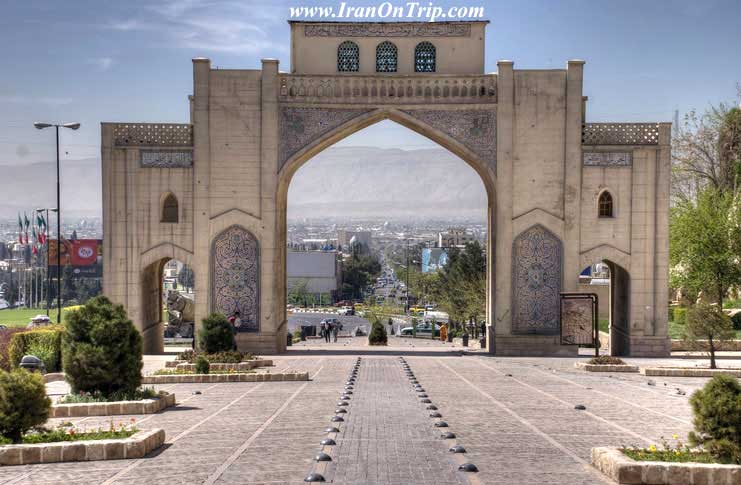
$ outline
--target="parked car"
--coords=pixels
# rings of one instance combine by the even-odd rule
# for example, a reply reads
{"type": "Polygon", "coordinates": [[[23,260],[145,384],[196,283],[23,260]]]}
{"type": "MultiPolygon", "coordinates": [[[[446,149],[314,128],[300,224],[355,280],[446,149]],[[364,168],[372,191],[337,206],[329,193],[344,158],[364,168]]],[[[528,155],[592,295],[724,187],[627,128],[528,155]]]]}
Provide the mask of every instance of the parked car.
{"type": "Polygon", "coordinates": [[[355,309],[354,311],[353,307],[347,306],[345,306],[338,310],[338,315],[354,315],[355,313],[355,309]]]}
{"type": "MultiPolygon", "coordinates": [[[[432,326],[430,322],[425,322],[425,323],[417,325],[416,330],[417,335],[431,335],[432,331],[432,326]]],[[[401,328],[401,335],[405,336],[409,336],[413,335],[413,326],[401,328]]],[[[439,335],[440,328],[440,324],[435,323],[435,327],[436,335],[439,335]]]]}

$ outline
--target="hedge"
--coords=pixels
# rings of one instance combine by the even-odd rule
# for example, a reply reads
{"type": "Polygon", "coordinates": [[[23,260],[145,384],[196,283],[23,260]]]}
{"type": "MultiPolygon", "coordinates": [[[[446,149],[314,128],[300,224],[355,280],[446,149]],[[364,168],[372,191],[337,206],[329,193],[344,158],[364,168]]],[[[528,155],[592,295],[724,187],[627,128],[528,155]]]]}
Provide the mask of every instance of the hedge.
{"type": "Polygon", "coordinates": [[[12,335],[8,349],[8,357],[13,368],[18,368],[23,355],[34,355],[43,361],[47,372],[58,372],[61,367],[61,344],[64,327],[60,325],[55,325],[16,333],[12,335]]]}
{"type": "Polygon", "coordinates": [[[7,371],[12,371],[15,367],[11,362],[9,351],[10,342],[14,334],[27,331],[27,328],[17,327],[11,327],[0,331],[0,369],[7,371]]]}

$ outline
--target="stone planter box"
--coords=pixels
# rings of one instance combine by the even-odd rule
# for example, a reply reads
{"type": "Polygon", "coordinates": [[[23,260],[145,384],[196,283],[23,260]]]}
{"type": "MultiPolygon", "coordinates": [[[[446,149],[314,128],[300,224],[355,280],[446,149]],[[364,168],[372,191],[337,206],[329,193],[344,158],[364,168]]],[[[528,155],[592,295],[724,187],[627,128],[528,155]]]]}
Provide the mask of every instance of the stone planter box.
{"type": "Polygon", "coordinates": [[[636,373],[639,372],[639,367],[634,365],[626,365],[604,364],[590,364],[586,362],[578,362],[574,364],[576,368],[579,368],[589,372],[632,372],[636,373]]]}
{"type": "Polygon", "coordinates": [[[741,482],[741,465],[732,465],[641,461],[636,461],[623,454],[618,448],[591,448],[591,461],[593,466],[619,484],[684,485],[735,485],[741,482]]]}
{"type": "Polygon", "coordinates": [[[647,376],[689,377],[712,377],[719,374],[724,374],[741,377],[741,369],[737,368],[731,369],[687,368],[671,368],[658,367],[654,368],[644,368],[643,373],[647,376]]]}
{"type": "MultiPolygon", "coordinates": [[[[241,371],[249,370],[260,367],[266,367],[273,366],[273,361],[265,359],[257,359],[236,363],[210,363],[210,369],[216,371],[236,370],[241,371]]],[[[184,360],[174,360],[172,361],[166,361],[165,366],[167,368],[173,368],[183,370],[195,370],[195,364],[191,364],[184,360]]]]}
{"type": "Polygon", "coordinates": [[[135,401],[122,401],[66,404],[56,404],[51,407],[50,418],[82,417],[93,416],[130,415],[153,414],[171,406],[175,406],[175,394],[162,392],[159,399],[146,399],[135,401]]]}
{"type": "Polygon", "coordinates": [[[238,382],[267,382],[290,381],[309,381],[308,371],[303,373],[251,373],[211,374],[183,374],[161,375],[154,375],[144,376],[142,380],[142,384],[163,384],[186,383],[215,383],[238,382]]]}
{"type": "Polygon", "coordinates": [[[5,466],[63,462],[136,459],[142,458],[162,445],[165,440],[165,432],[162,428],[145,431],[140,431],[125,439],[117,439],[61,442],[53,443],[8,445],[0,446],[0,465],[5,466]]]}

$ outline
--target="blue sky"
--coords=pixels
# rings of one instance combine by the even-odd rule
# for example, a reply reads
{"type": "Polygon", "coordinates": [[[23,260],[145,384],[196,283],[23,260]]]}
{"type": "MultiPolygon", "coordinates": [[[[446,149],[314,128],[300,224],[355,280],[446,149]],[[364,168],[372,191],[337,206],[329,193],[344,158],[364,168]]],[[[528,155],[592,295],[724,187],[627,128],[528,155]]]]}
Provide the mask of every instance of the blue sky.
{"type": "MultiPolygon", "coordinates": [[[[337,5],[341,2],[301,0],[246,1],[186,0],[147,1],[135,0],[4,0],[0,17],[0,44],[5,48],[0,80],[0,163],[28,163],[53,159],[53,135],[50,131],[38,132],[30,126],[34,120],[81,121],[83,129],[62,134],[66,159],[99,157],[99,125],[100,121],[187,122],[188,116],[187,95],[192,92],[192,56],[211,57],[213,66],[224,68],[259,68],[261,57],[278,57],[284,70],[289,70],[288,6],[337,5]]],[[[671,120],[675,108],[681,112],[736,98],[736,83],[741,81],[741,3],[737,0],[567,0],[456,0],[433,2],[441,6],[484,6],[487,20],[486,70],[496,71],[496,59],[513,59],[517,68],[561,68],[569,58],[585,58],[585,94],[589,96],[589,121],[671,120]]],[[[426,144],[419,136],[389,137],[389,126],[382,124],[344,143],[389,146],[426,144]]],[[[347,1],[353,5],[379,5],[381,0],[347,1]]]]}

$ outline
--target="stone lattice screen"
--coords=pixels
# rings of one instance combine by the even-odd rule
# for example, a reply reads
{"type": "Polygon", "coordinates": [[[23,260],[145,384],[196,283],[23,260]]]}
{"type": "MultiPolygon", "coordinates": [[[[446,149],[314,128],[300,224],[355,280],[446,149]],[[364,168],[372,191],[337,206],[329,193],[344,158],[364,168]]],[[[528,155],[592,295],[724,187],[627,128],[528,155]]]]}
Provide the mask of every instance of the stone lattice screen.
{"type": "Polygon", "coordinates": [[[658,145],[659,141],[659,123],[587,123],[583,125],[582,134],[582,145],[658,145]]]}
{"type": "Polygon", "coordinates": [[[122,123],[113,125],[113,132],[114,142],[116,146],[135,146],[158,147],[193,147],[193,126],[190,124],[180,124],[138,123],[126,124],[122,123]]]}

